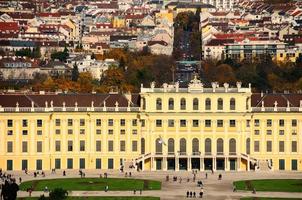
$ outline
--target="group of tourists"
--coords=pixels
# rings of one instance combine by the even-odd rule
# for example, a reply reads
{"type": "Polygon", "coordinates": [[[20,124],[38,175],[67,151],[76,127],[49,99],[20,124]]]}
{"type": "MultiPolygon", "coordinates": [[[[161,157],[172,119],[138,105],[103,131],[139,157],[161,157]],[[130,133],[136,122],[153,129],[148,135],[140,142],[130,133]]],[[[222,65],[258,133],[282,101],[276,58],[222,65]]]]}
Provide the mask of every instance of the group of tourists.
{"type": "MultiPolygon", "coordinates": [[[[189,198],[196,198],[197,196],[197,195],[195,191],[191,192],[193,191],[187,191],[186,193],[186,197],[189,198]]],[[[201,191],[199,193],[199,198],[202,198],[203,196],[203,189],[201,189],[201,191]]]]}
{"type": "Polygon", "coordinates": [[[15,178],[8,178],[10,179],[5,179],[4,184],[1,185],[1,197],[0,199],[7,200],[16,200],[17,198],[17,192],[19,191],[19,187],[17,183],[15,178]]]}

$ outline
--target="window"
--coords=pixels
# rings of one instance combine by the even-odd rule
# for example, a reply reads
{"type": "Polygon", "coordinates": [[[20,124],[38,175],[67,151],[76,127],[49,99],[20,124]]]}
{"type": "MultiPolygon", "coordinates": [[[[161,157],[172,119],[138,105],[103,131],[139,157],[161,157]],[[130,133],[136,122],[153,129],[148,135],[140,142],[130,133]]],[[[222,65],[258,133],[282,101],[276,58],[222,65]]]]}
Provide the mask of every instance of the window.
{"type": "Polygon", "coordinates": [[[291,161],[291,168],[294,172],[295,171],[298,169],[298,160],[294,159],[292,160],[291,161]]]}
{"type": "Polygon", "coordinates": [[[7,153],[12,153],[13,151],[13,142],[12,141],[8,141],[7,144],[7,153]]]}
{"type": "Polygon", "coordinates": [[[211,101],[208,97],[205,101],[205,110],[211,110],[211,101]]]}
{"type": "Polygon", "coordinates": [[[13,135],[13,130],[8,130],[7,133],[7,135],[13,135]]]}
{"type": "Polygon", "coordinates": [[[85,129],[80,129],[80,133],[81,135],[85,134],[85,129]]]}
{"type": "Polygon", "coordinates": [[[162,100],[159,98],[157,98],[156,101],[156,110],[162,110],[162,100]]]}
{"type": "Polygon", "coordinates": [[[260,142],[258,141],[254,141],[254,152],[259,152],[260,148],[260,142]]]}
{"type": "Polygon", "coordinates": [[[217,127],[223,127],[223,120],[217,120],[217,127]]]}
{"type": "Polygon", "coordinates": [[[68,119],[68,126],[73,126],[73,120],[72,119],[68,119]]]}
{"type": "Polygon", "coordinates": [[[170,110],[174,110],[174,99],[173,98],[169,98],[168,103],[168,109],[170,110]]]}
{"type": "Polygon", "coordinates": [[[162,127],[162,120],[156,120],[156,127],[162,127]]]}
{"type": "Polygon", "coordinates": [[[42,130],[37,130],[37,135],[42,135],[42,130]]]}
{"type": "Polygon", "coordinates": [[[55,124],[56,126],[60,126],[61,124],[61,120],[59,119],[55,119],[55,124]]]}
{"type": "Polygon", "coordinates": [[[43,160],[40,159],[36,160],[36,170],[42,170],[42,161],[43,160]]]}
{"type": "Polygon", "coordinates": [[[7,127],[13,127],[13,120],[9,120],[11,119],[7,120],[7,127]]]}
{"type": "Polygon", "coordinates": [[[199,100],[196,98],[194,98],[193,101],[193,110],[198,110],[199,108],[199,100]]]}
{"type": "Polygon", "coordinates": [[[85,126],[85,119],[80,119],[80,126],[85,126]]]}
{"type": "Polygon", "coordinates": [[[279,135],[284,135],[284,130],[279,130],[279,135]]]}
{"type": "Polygon", "coordinates": [[[246,127],[250,127],[250,120],[246,120],[246,127]]]}
{"type": "Polygon", "coordinates": [[[266,133],[267,131],[267,135],[272,135],[272,130],[267,130],[266,133]]]}
{"type": "MultiPolygon", "coordinates": [[[[125,126],[125,119],[121,119],[120,122],[120,126],[125,126]]],[[[112,121],[112,123],[113,123],[113,122],[112,121]]]]}
{"type": "Polygon", "coordinates": [[[101,126],[101,119],[96,119],[96,126],[101,126]]]}
{"type": "Polygon", "coordinates": [[[80,151],[85,151],[85,141],[84,140],[80,140],[80,151]]]}
{"type": "Polygon", "coordinates": [[[186,127],[186,120],[180,120],[180,127],[186,127]]]}
{"type": "Polygon", "coordinates": [[[97,152],[101,152],[101,142],[102,141],[98,140],[96,142],[96,150],[97,152]]]}
{"type": "Polygon", "coordinates": [[[28,160],[22,160],[21,163],[21,169],[23,170],[28,169],[28,160]]]}
{"type": "Polygon", "coordinates": [[[108,142],[108,150],[109,152],[113,152],[113,142],[114,141],[110,140],[108,142]]]}
{"type": "Polygon", "coordinates": [[[28,135],[28,131],[26,130],[22,130],[22,135],[28,135]]]}
{"type": "Polygon", "coordinates": [[[102,159],[98,158],[96,160],[96,169],[101,169],[101,160],[102,159]]]}
{"type": "Polygon", "coordinates": [[[284,152],[284,141],[279,141],[279,152],[284,152]]]}
{"type": "Polygon", "coordinates": [[[141,127],[145,127],[145,120],[140,120],[141,124],[141,127]]]}
{"type": "Polygon", "coordinates": [[[132,151],[135,152],[137,151],[137,141],[132,141],[132,151]]]}
{"type": "Polygon", "coordinates": [[[168,121],[168,127],[174,127],[174,120],[170,119],[168,121]]]}
{"type": "Polygon", "coordinates": [[[133,119],[132,122],[132,126],[137,126],[137,119],[133,119]]]}
{"type": "Polygon", "coordinates": [[[219,98],[217,101],[217,110],[223,110],[223,102],[222,98],[219,98]]]}
{"type": "Polygon", "coordinates": [[[236,108],[235,98],[231,98],[230,101],[230,110],[235,110],[236,108]]]}
{"type": "Polygon", "coordinates": [[[109,135],[113,135],[113,129],[108,129],[108,133],[109,135]]]}
{"type": "Polygon", "coordinates": [[[37,127],[42,127],[43,123],[41,119],[38,119],[37,122],[37,127]]]}
{"type": "Polygon", "coordinates": [[[79,168],[81,169],[85,169],[85,158],[80,158],[79,161],[79,168]]]}
{"type": "Polygon", "coordinates": [[[121,135],[124,135],[125,133],[125,129],[121,129],[120,132],[121,135]]]}
{"type": "Polygon", "coordinates": [[[126,141],[122,140],[120,142],[120,150],[121,152],[125,152],[125,142],[126,141]]]}
{"type": "Polygon", "coordinates": [[[269,119],[267,121],[267,127],[271,127],[272,125],[272,121],[273,120],[269,119]]]}
{"type": "Polygon", "coordinates": [[[72,158],[68,158],[67,161],[67,169],[73,169],[73,159],[72,158]]]}
{"type": "Polygon", "coordinates": [[[73,141],[69,140],[68,143],[68,149],[67,147],[68,152],[72,152],[73,150],[73,141]]]}
{"type": "Polygon", "coordinates": [[[109,119],[108,122],[108,126],[113,126],[113,119],[109,119]]]}
{"type": "Polygon", "coordinates": [[[42,153],[42,141],[37,141],[37,153],[42,153]]]}
{"type": "Polygon", "coordinates": [[[298,120],[294,119],[292,121],[292,127],[297,127],[297,121],[298,120]]]}
{"type": "Polygon", "coordinates": [[[13,170],[13,160],[7,160],[7,170],[13,170]]]}
{"type": "Polygon", "coordinates": [[[266,150],[268,152],[272,152],[272,141],[267,141],[266,150]]]}
{"type": "Polygon", "coordinates": [[[68,129],[68,133],[69,135],[73,134],[73,130],[72,129],[68,129]]]}
{"type": "Polygon", "coordinates": [[[205,127],[211,127],[211,120],[205,120],[205,127]]]}
{"type": "Polygon", "coordinates": [[[56,129],[55,132],[58,136],[61,132],[60,129],[56,129]]]}
{"type": "Polygon", "coordinates": [[[108,169],[113,169],[114,167],[114,159],[110,158],[108,160],[108,169]]]}
{"type": "Polygon", "coordinates": [[[28,120],[24,120],[23,118],[22,123],[22,127],[27,127],[28,125],[28,120]]]}
{"type": "Polygon", "coordinates": [[[181,110],[185,110],[186,108],[186,102],[185,98],[181,98],[180,104],[180,108],[181,110]]]}
{"type": "Polygon", "coordinates": [[[137,129],[133,129],[132,132],[133,135],[136,135],[137,133],[137,129]]]}
{"type": "Polygon", "coordinates": [[[61,159],[55,159],[55,169],[60,169],[61,167],[61,159]]]}
{"type": "Polygon", "coordinates": [[[254,121],[254,125],[255,127],[259,127],[260,126],[260,122],[259,119],[255,119],[254,121]]]}
{"type": "Polygon", "coordinates": [[[256,135],[260,135],[260,130],[254,130],[254,134],[256,135]]]}
{"type": "Polygon", "coordinates": [[[101,134],[101,129],[96,129],[96,134],[99,135],[101,134]]]}
{"type": "Polygon", "coordinates": [[[279,170],[285,170],[285,160],[283,159],[279,159],[279,170]]]}
{"type": "Polygon", "coordinates": [[[280,127],[284,127],[284,120],[282,119],[279,120],[279,125],[280,127]]]}
{"type": "Polygon", "coordinates": [[[61,151],[61,142],[59,141],[55,141],[55,151],[57,152],[61,151]]]}
{"type": "Polygon", "coordinates": [[[291,151],[293,152],[297,152],[297,141],[292,141],[291,146],[291,151]]]}
{"type": "Polygon", "coordinates": [[[27,141],[23,141],[22,144],[22,152],[24,153],[28,152],[28,142],[27,141]]]}
{"type": "Polygon", "coordinates": [[[193,127],[199,127],[199,120],[193,120],[193,127]]]}
{"type": "Polygon", "coordinates": [[[236,120],[230,120],[229,123],[230,123],[230,127],[236,127],[236,120]]]}

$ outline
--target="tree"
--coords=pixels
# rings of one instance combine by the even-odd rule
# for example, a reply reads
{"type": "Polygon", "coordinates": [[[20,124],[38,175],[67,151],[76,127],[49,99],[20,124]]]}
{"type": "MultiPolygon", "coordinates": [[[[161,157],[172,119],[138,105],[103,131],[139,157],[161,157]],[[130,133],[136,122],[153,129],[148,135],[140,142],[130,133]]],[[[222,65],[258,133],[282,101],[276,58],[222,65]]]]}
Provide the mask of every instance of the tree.
{"type": "Polygon", "coordinates": [[[72,81],[76,82],[77,81],[79,76],[79,72],[77,64],[76,63],[73,65],[72,74],[72,78],[71,76],[72,80],[72,81]]]}
{"type": "Polygon", "coordinates": [[[41,56],[40,48],[38,45],[37,47],[33,49],[31,56],[33,58],[40,58],[41,56]]]}
{"type": "Polygon", "coordinates": [[[62,200],[67,199],[68,193],[67,191],[61,188],[56,188],[50,192],[49,195],[49,199],[52,200],[62,200]]]}

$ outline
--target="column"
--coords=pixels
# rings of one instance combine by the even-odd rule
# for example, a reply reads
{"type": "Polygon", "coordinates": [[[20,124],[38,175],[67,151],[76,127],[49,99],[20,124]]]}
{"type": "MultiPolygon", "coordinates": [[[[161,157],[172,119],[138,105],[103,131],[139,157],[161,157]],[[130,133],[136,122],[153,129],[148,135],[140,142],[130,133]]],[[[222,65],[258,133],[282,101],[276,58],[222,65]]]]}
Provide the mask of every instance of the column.
{"type": "Polygon", "coordinates": [[[151,171],[154,171],[155,170],[154,165],[154,157],[151,157],[151,161],[150,159],[151,163],[150,164],[151,166],[151,171]]]}
{"type": "Polygon", "coordinates": [[[191,163],[192,165],[191,161],[191,157],[188,157],[187,160],[188,165],[187,163],[188,166],[187,169],[189,171],[193,170],[192,169],[191,163]]]}
{"type": "Polygon", "coordinates": [[[175,171],[179,171],[179,158],[177,157],[175,157],[175,171]]]}
{"type": "Polygon", "coordinates": [[[144,168],[145,163],[145,159],[143,157],[142,162],[142,171],[146,170],[144,168]]]}
{"type": "Polygon", "coordinates": [[[212,164],[213,171],[216,171],[216,157],[213,157],[212,164]]]}
{"type": "Polygon", "coordinates": [[[240,157],[238,157],[237,160],[237,171],[241,171],[240,167],[241,161],[240,157]]]}
{"type": "Polygon", "coordinates": [[[248,157],[247,162],[247,171],[250,171],[250,159],[248,157]]]}
{"type": "Polygon", "coordinates": [[[167,157],[163,157],[163,171],[167,171],[167,157]]]}
{"type": "Polygon", "coordinates": [[[200,171],[204,171],[204,158],[200,158],[200,171]]]}

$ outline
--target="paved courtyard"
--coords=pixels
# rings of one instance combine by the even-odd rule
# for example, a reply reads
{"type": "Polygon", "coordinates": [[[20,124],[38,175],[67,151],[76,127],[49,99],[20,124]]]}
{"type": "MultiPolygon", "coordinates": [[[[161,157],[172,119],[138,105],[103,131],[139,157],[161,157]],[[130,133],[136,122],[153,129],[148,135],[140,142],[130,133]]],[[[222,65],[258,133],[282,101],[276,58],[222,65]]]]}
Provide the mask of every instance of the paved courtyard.
{"type": "MultiPolygon", "coordinates": [[[[158,191],[143,191],[143,196],[156,196],[161,198],[161,200],[171,200],[169,199],[179,200],[186,199],[186,191],[194,191],[199,195],[200,189],[196,183],[199,179],[204,183],[204,195],[203,199],[211,200],[240,199],[240,197],[250,196],[265,197],[279,197],[298,198],[302,198],[302,193],[268,192],[257,192],[255,195],[250,192],[233,192],[232,182],[236,180],[253,179],[260,179],[285,178],[283,179],[297,178],[302,179],[302,173],[296,172],[221,172],[216,172],[212,175],[211,172],[207,172],[209,178],[205,178],[205,172],[198,172],[196,177],[196,182],[191,181],[193,177],[192,172],[187,172],[183,171],[177,172],[167,171],[169,172],[132,172],[132,178],[158,180],[162,182],[162,190],[158,191]],[[172,181],[172,176],[182,177],[182,183],[172,181]],[[218,180],[218,174],[222,173],[222,180],[218,180]],[[170,175],[170,180],[166,182],[166,175],[170,175]],[[187,178],[191,178],[189,182],[187,182],[187,178]]],[[[122,192],[112,191],[107,192],[101,191],[73,191],[68,195],[75,196],[134,196],[133,191],[120,191],[122,192]]],[[[124,173],[116,171],[85,170],[86,177],[99,177],[100,173],[108,172],[108,177],[117,177],[121,178],[124,177],[124,173]]],[[[17,180],[21,176],[23,181],[35,179],[32,172],[27,175],[20,171],[17,171],[12,173],[17,180]]],[[[45,177],[38,176],[36,179],[63,178],[62,171],[56,171],[56,174],[51,174],[48,170],[45,177]]],[[[75,177],[79,177],[78,171],[67,171],[67,178],[75,177]]],[[[28,192],[20,191],[17,197],[24,197],[28,196],[28,192]]],[[[34,191],[31,196],[40,196],[43,192],[34,191]]],[[[136,196],[140,195],[137,191],[136,196]]]]}

